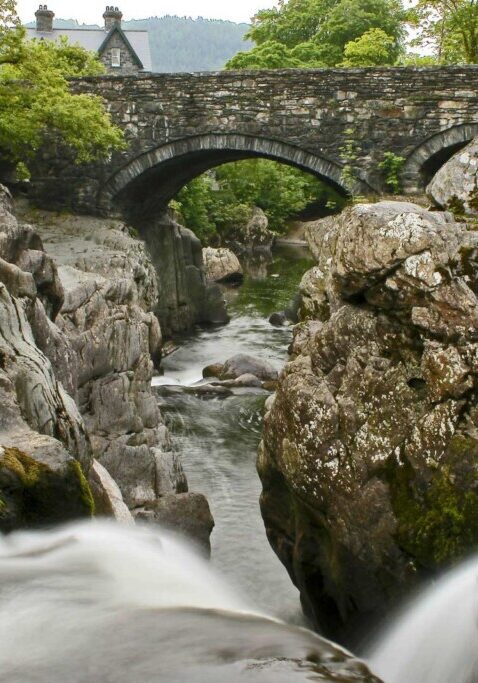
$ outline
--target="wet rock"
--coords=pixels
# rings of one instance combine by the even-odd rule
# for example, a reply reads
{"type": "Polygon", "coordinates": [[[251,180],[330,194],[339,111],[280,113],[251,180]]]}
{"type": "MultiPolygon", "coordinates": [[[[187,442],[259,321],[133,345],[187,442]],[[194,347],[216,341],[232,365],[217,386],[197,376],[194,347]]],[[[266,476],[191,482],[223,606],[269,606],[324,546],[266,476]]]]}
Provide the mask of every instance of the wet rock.
{"type": "Polygon", "coordinates": [[[226,361],[222,369],[220,379],[236,379],[246,374],[253,375],[263,381],[274,380],[278,379],[278,371],[268,362],[246,354],[237,354],[226,361]]]}
{"type": "Polygon", "coordinates": [[[284,326],[288,324],[288,320],[286,315],[285,312],[274,312],[269,318],[269,320],[270,324],[276,327],[280,327],[284,326]]]}
{"type": "Polygon", "coordinates": [[[238,258],[231,250],[224,248],[214,248],[208,247],[203,249],[203,257],[205,274],[208,281],[215,282],[240,282],[243,278],[243,270],[238,258]]]}
{"type": "Polygon", "coordinates": [[[276,395],[269,401],[258,465],[263,487],[261,506],[269,540],[299,588],[306,611],[325,633],[342,638],[362,621],[372,622],[418,581],[468,553],[478,542],[478,497],[475,484],[478,473],[478,411],[476,406],[478,325],[475,270],[462,266],[478,238],[446,213],[431,212],[407,203],[383,202],[372,205],[355,205],[339,216],[308,225],[308,236],[318,264],[302,283],[304,322],[295,328],[291,360],[281,374],[276,395]]]}
{"type": "Polygon", "coordinates": [[[452,156],[450,160],[441,167],[427,187],[427,194],[438,207],[450,210],[458,214],[478,214],[478,138],[475,138],[472,142],[452,156]]]}
{"type": "Polygon", "coordinates": [[[210,555],[210,536],[214,526],[214,521],[207,500],[203,495],[196,493],[190,493],[174,494],[170,493],[163,496],[143,509],[136,512],[136,518],[140,520],[154,522],[165,528],[181,534],[185,536],[199,546],[202,551],[208,556],[210,555]]]}
{"type": "Polygon", "coordinates": [[[119,522],[132,524],[134,521],[130,511],[124,502],[121,492],[117,484],[102,465],[98,461],[94,460],[89,472],[88,480],[95,505],[95,515],[102,516],[112,517],[119,522]]]}
{"type": "Polygon", "coordinates": [[[10,437],[0,434],[1,443],[14,442],[20,447],[8,446],[0,446],[0,531],[7,533],[16,529],[40,527],[50,524],[57,524],[74,519],[92,515],[94,511],[94,502],[87,482],[77,460],[71,457],[60,442],[34,432],[25,432],[15,432],[10,437]]]}
{"type": "Polygon", "coordinates": [[[196,396],[202,398],[206,399],[223,398],[223,399],[233,395],[233,392],[225,386],[220,385],[216,384],[203,384],[201,385],[193,386],[185,388],[185,392],[196,396]]]}
{"type": "Polygon", "coordinates": [[[220,378],[223,371],[224,365],[225,364],[218,363],[212,364],[208,366],[203,369],[203,378],[220,378]]]}

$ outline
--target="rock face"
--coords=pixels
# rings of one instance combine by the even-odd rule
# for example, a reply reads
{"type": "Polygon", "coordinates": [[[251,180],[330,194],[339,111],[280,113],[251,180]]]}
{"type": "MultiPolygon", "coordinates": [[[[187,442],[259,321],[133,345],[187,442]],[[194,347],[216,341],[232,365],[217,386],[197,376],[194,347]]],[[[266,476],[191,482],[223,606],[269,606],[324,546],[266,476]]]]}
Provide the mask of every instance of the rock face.
{"type": "MultiPolygon", "coordinates": [[[[155,313],[160,297],[156,272],[143,242],[133,238],[122,222],[35,212],[35,230],[13,218],[9,194],[2,188],[0,198],[0,480],[0,528],[7,531],[19,527],[63,521],[94,512],[128,522],[166,495],[169,506],[177,506],[187,489],[186,479],[150,386],[154,365],[161,360],[162,333],[155,313]]],[[[17,205],[18,214],[29,215],[28,207],[17,205]]],[[[186,522],[178,519],[181,529],[186,522]]]]}
{"type": "MultiPolygon", "coordinates": [[[[162,337],[158,320],[152,311],[158,306],[159,290],[155,270],[143,243],[129,235],[125,226],[117,221],[104,221],[80,217],[56,217],[38,215],[37,223],[46,251],[56,258],[59,278],[64,292],[64,302],[55,324],[68,340],[72,351],[70,363],[70,390],[77,401],[89,434],[95,459],[104,467],[119,487],[126,505],[134,511],[165,493],[187,490],[185,477],[162,420],[151,386],[153,359],[160,360],[162,337]]],[[[58,375],[63,376],[62,368],[58,368],[58,375]]]]}
{"type": "Polygon", "coordinates": [[[146,243],[156,270],[159,294],[155,311],[160,321],[163,332],[166,336],[188,330],[196,323],[204,323],[221,324],[229,321],[223,296],[218,285],[206,281],[204,269],[202,246],[200,241],[193,232],[180,225],[168,214],[164,213],[153,221],[140,224],[138,228],[140,234],[146,243]]]}
{"type": "Polygon", "coordinates": [[[204,268],[207,280],[211,282],[240,282],[243,278],[243,270],[238,258],[231,250],[224,248],[213,248],[209,247],[203,249],[203,254],[204,268]]]}
{"type": "MultiPolygon", "coordinates": [[[[30,226],[20,225],[11,213],[11,198],[6,188],[0,187],[0,483],[0,529],[6,531],[17,527],[51,523],[92,514],[93,503],[85,476],[92,462],[92,449],[83,420],[74,401],[56,377],[50,360],[37,345],[35,337],[38,331],[53,330],[54,326],[52,319],[61,305],[63,293],[55,265],[44,252],[40,238],[30,226]]],[[[58,330],[58,350],[67,344],[58,330]]]]}
{"type": "Polygon", "coordinates": [[[449,209],[460,214],[478,214],[478,136],[468,145],[455,154],[448,162],[444,164],[436,174],[427,188],[427,194],[437,206],[443,209],[449,209]]]}
{"type": "Polygon", "coordinates": [[[293,356],[283,371],[275,399],[269,403],[257,466],[263,483],[261,505],[269,539],[300,590],[305,610],[325,633],[342,638],[363,617],[378,616],[419,579],[461,557],[478,544],[478,410],[476,399],[478,364],[478,284],[476,265],[478,236],[461,223],[455,223],[449,213],[428,212],[414,204],[383,202],[372,205],[358,205],[310,226],[308,238],[318,265],[302,281],[302,323],[297,326],[291,349],[293,356]]]}

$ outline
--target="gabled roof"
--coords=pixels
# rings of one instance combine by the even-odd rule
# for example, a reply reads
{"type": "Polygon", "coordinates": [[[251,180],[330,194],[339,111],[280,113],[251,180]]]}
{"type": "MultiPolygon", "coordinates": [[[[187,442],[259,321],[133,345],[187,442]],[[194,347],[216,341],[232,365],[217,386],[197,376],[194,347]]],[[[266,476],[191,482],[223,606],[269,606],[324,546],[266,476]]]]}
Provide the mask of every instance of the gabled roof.
{"type": "Polygon", "coordinates": [[[130,51],[133,59],[141,70],[145,68],[141,60],[129,41],[125,31],[118,25],[114,25],[106,36],[103,42],[98,49],[98,54],[101,55],[105,51],[112,36],[116,33],[118,33],[130,51]]]}
{"type": "MultiPolygon", "coordinates": [[[[101,48],[105,45],[111,35],[119,27],[113,27],[108,33],[102,29],[54,29],[49,32],[40,32],[33,28],[26,28],[27,36],[30,39],[45,40],[54,41],[63,36],[67,37],[70,44],[78,44],[87,50],[99,53],[101,48]]],[[[143,30],[126,30],[120,29],[123,39],[141,64],[145,71],[151,71],[152,67],[148,32],[143,30]]]]}

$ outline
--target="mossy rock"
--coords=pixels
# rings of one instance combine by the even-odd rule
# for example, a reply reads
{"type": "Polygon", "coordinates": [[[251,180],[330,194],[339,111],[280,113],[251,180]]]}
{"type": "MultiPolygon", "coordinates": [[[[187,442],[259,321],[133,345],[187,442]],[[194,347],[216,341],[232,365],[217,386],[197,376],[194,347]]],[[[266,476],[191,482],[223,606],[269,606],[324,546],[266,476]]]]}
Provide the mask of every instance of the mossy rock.
{"type": "MultiPolygon", "coordinates": [[[[435,570],[461,559],[472,550],[478,547],[478,495],[472,487],[465,488],[462,483],[458,484],[449,466],[438,469],[432,476],[429,482],[418,482],[411,466],[407,463],[399,465],[394,463],[388,474],[394,512],[398,521],[397,540],[401,548],[406,551],[417,565],[425,569],[435,570]]],[[[455,447],[460,453],[469,446],[465,443],[456,441],[455,447]]]]}
{"type": "Polygon", "coordinates": [[[47,465],[36,460],[24,452],[16,448],[5,448],[0,454],[0,531],[8,532],[18,528],[29,528],[58,523],[81,517],[94,515],[94,502],[88,483],[79,463],[73,459],[54,470],[47,465]]]}

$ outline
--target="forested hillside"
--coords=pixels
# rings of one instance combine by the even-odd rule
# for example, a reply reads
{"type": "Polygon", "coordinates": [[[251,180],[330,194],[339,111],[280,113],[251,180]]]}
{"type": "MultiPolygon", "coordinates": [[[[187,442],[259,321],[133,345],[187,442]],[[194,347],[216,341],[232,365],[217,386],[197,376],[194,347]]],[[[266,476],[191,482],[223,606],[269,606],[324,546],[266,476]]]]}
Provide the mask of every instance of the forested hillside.
{"type": "MultiPolygon", "coordinates": [[[[206,71],[222,69],[227,61],[239,51],[251,48],[253,43],[244,42],[243,38],[248,28],[248,24],[238,24],[224,20],[193,19],[188,17],[166,16],[164,17],[153,17],[141,20],[135,20],[123,23],[124,29],[148,29],[150,36],[153,70],[159,72],[175,72],[206,71]]],[[[55,27],[70,28],[92,28],[92,26],[80,25],[75,20],[55,20],[55,27]]]]}

